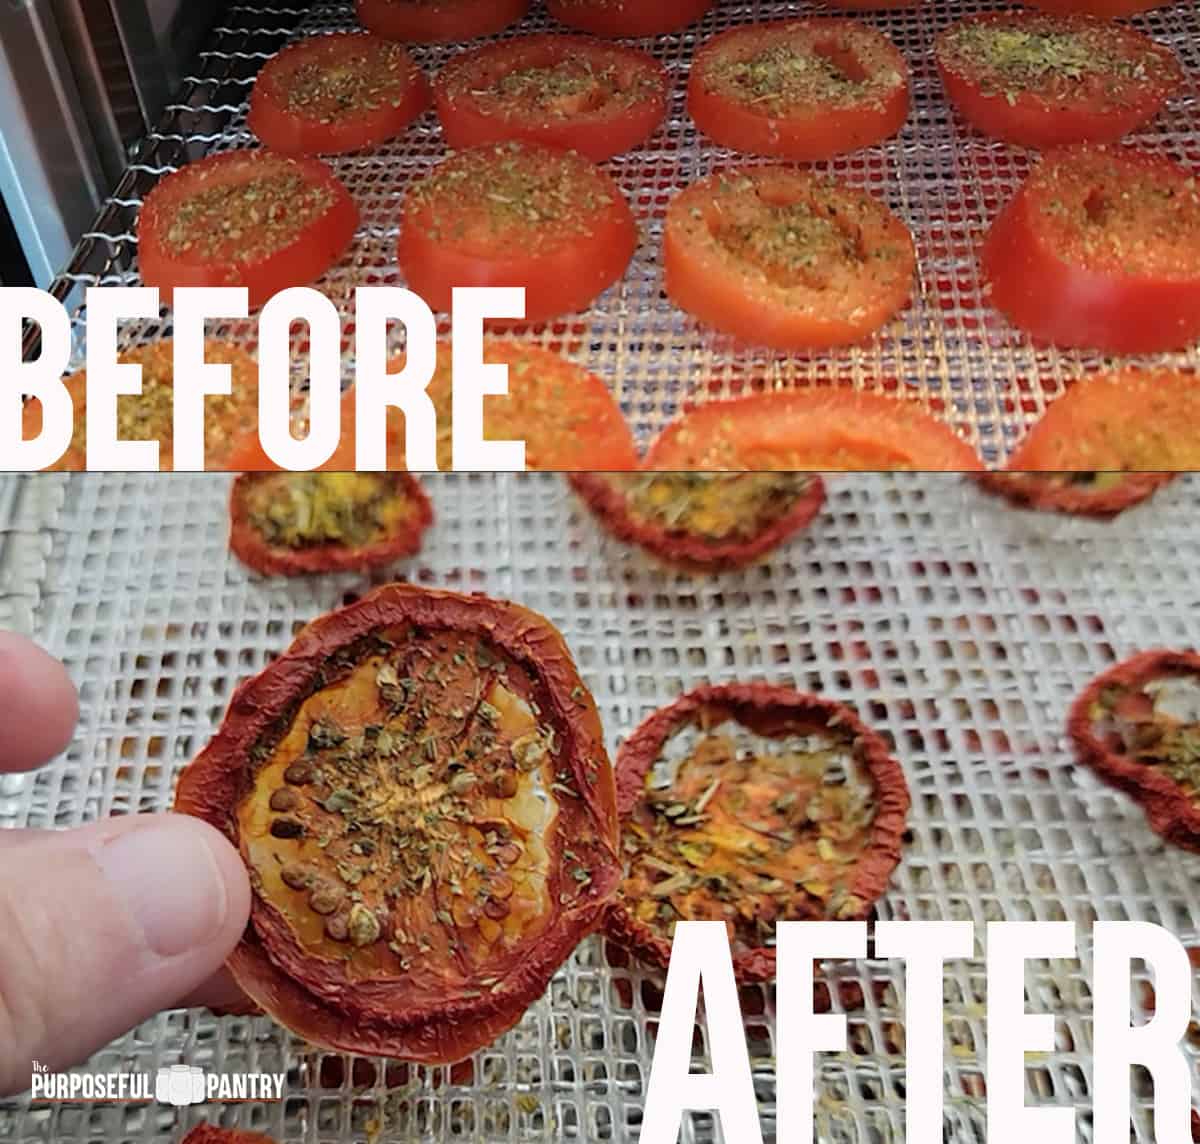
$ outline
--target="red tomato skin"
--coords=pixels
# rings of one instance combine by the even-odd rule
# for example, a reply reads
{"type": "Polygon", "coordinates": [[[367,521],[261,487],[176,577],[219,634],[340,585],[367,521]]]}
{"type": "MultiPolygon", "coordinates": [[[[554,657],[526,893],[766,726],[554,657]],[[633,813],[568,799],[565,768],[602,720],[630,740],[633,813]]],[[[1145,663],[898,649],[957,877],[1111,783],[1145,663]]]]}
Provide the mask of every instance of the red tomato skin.
{"type": "Polygon", "coordinates": [[[499,34],[526,16],[530,0],[445,0],[441,3],[427,4],[405,4],[390,0],[356,0],[356,15],[363,27],[385,38],[415,43],[449,43],[499,34]]]}
{"type": "MultiPolygon", "coordinates": [[[[587,120],[537,121],[485,114],[469,99],[456,99],[445,81],[448,71],[439,76],[433,86],[434,101],[447,144],[456,150],[515,140],[575,151],[597,163],[638,148],[660,128],[667,114],[669,81],[665,68],[643,53],[607,45],[606,51],[627,54],[631,64],[653,67],[661,79],[661,91],[619,113],[587,120]]],[[[518,51],[550,57],[554,41],[585,52],[588,41],[578,37],[546,35],[483,47],[474,57],[483,67],[491,59],[500,67],[518,51]]]]}
{"type": "Polygon", "coordinates": [[[995,220],[982,250],[982,267],[989,283],[991,304],[1037,342],[1068,348],[1094,349],[1116,354],[1149,354],[1183,348],[1200,339],[1200,274],[1189,283],[1169,282],[1142,276],[1116,276],[1070,265],[1053,249],[1039,242],[1027,199],[1020,191],[995,220]]]}
{"type": "Polygon", "coordinates": [[[169,225],[168,212],[196,186],[211,178],[217,180],[252,155],[251,162],[264,162],[271,153],[238,151],[216,155],[190,165],[163,180],[145,199],[138,221],[139,268],[143,284],[161,289],[164,303],[170,305],[172,289],[183,287],[247,287],[251,310],[258,308],[283,289],[308,285],[324,275],[346,253],[359,224],[359,211],[348,191],[325,164],[309,158],[291,159],[311,178],[328,186],[335,200],[324,216],[289,244],[254,263],[200,261],[174,256],[164,248],[161,237],[169,225]]]}
{"type": "Polygon", "coordinates": [[[642,38],[678,32],[703,18],[715,5],[715,0],[606,0],[594,3],[587,0],[548,0],[547,7],[550,16],[561,23],[598,36],[614,38],[642,38]]]}
{"type": "Polygon", "coordinates": [[[1030,7],[1057,14],[1083,14],[1111,20],[1123,19],[1164,6],[1163,0],[1027,0],[1030,7]]]}
{"type": "MultiPolygon", "coordinates": [[[[384,107],[339,123],[323,123],[287,111],[282,104],[272,69],[273,59],[265,65],[252,91],[247,125],[263,144],[278,153],[296,156],[349,153],[380,144],[398,136],[430,106],[431,99],[429,83],[416,64],[412,63],[412,81],[400,105],[384,107]]],[[[358,33],[349,33],[320,39],[350,41],[368,38],[358,33]]],[[[306,42],[302,41],[282,51],[274,60],[286,60],[288,52],[304,49],[306,42]]]]}

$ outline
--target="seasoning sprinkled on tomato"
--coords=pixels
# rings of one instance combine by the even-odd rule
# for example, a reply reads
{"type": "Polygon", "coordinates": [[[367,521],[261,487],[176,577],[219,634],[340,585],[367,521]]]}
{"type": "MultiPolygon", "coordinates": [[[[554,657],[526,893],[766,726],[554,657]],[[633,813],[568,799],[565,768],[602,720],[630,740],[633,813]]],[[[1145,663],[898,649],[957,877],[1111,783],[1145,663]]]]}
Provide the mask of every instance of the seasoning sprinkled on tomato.
{"type": "Polygon", "coordinates": [[[905,307],[911,295],[916,259],[913,239],[907,228],[884,204],[868,194],[830,179],[789,168],[762,168],[712,176],[690,186],[674,198],[668,209],[664,241],[666,289],[674,303],[704,322],[748,342],[791,350],[824,348],[861,342],[905,307]]]}
{"type": "Polygon", "coordinates": [[[316,160],[289,157],[262,151],[236,151],[207,157],[168,176],[146,196],[138,221],[139,266],[143,283],[168,291],[178,287],[247,287],[251,308],[259,307],[282,289],[310,284],[339,260],[349,246],[358,225],[358,211],[345,188],[328,167],[316,160]]]}
{"type": "Polygon", "coordinates": [[[668,563],[692,571],[721,571],[751,564],[809,525],[819,512],[826,496],[821,478],[807,473],[665,473],[577,474],[571,482],[604,526],[618,538],[643,548],[668,563]]]}
{"type": "Polygon", "coordinates": [[[294,155],[349,152],[384,142],[400,134],[429,106],[429,88],[423,74],[404,47],[370,35],[358,33],[313,36],[288,46],[266,64],[258,76],[251,97],[248,125],[263,143],[277,152],[294,155]]]}
{"type": "Polygon", "coordinates": [[[527,322],[535,323],[589,308],[599,295],[623,275],[636,249],[639,234],[630,208],[613,179],[580,155],[526,143],[510,142],[459,152],[412,186],[405,203],[398,254],[410,287],[436,310],[450,311],[453,288],[470,286],[525,287],[527,322]]]}
{"type": "Polygon", "coordinates": [[[529,0],[356,0],[355,8],[358,19],[365,28],[385,38],[416,43],[452,43],[498,34],[525,17],[529,7],[529,0]]]}
{"type": "Polygon", "coordinates": [[[1111,518],[1149,499],[1161,488],[1175,479],[1176,474],[1163,472],[1140,472],[1082,471],[1071,472],[991,472],[978,475],[977,481],[983,488],[1004,498],[1021,507],[1085,516],[1111,518]]]}
{"type": "Polygon", "coordinates": [[[995,221],[983,249],[982,259],[993,303],[1011,322],[1040,342],[1121,353],[1151,353],[1183,348],[1200,339],[1200,192],[1194,172],[1158,156],[1112,145],[1079,145],[1047,154],[995,221]]]}
{"type": "Polygon", "coordinates": [[[775,969],[773,938],[779,921],[814,919],[845,920],[865,918],[899,862],[910,799],[903,771],[882,740],[844,706],[782,687],[737,685],[699,687],[649,718],[621,747],[616,768],[625,876],[609,920],[608,934],[655,966],[667,967],[675,923],[682,920],[724,920],[732,943],[735,973],[742,983],[770,979],[775,969]]]}
{"type": "Polygon", "coordinates": [[[645,468],[657,470],[742,471],[748,470],[841,471],[977,471],[983,467],[977,453],[945,424],[913,401],[841,389],[773,391],[730,400],[706,402],[682,414],[661,433],[645,457],[645,468]]]}
{"type": "Polygon", "coordinates": [[[547,5],[550,16],[559,22],[594,35],[610,37],[649,37],[677,32],[698,21],[714,7],[717,0],[659,0],[649,3],[644,0],[548,0],[547,5]]]}
{"type": "Polygon", "coordinates": [[[307,626],[290,649],[238,689],[221,730],[180,778],[176,808],[209,821],[239,847],[254,889],[250,927],[228,963],[240,986],[271,1015],[318,1046],[441,1064],[463,1059],[513,1026],[580,941],[600,924],[619,879],[614,784],[598,714],[560,634],[543,618],[514,604],[393,584],[307,626]]]}
{"type": "Polygon", "coordinates": [[[689,110],[699,129],[716,143],[740,152],[807,161],[826,159],[876,144],[900,131],[910,107],[908,69],[903,56],[883,34],[854,20],[826,18],[742,26],[714,37],[698,51],[690,73],[689,110]]]}
{"type": "Polygon", "coordinates": [[[454,148],[473,147],[515,139],[573,150],[597,162],[638,147],[657,130],[666,116],[669,80],[663,67],[645,53],[575,35],[539,35],[493,44],[453,60],[436,79],[434,93],[447,142],[454,148]]]}
{"type": "Polygon", "coordinates": [[[1017,145],[1046,148],[1081,142],[1114,142],[1153,119],[1183,83],[1183,69],[1173,51],[1134,30],[1087,17],[1021,13],[986,13],[964,19],[939,36],[935,55],[948,94],[965,118],[984,133],[1017,145]]]}

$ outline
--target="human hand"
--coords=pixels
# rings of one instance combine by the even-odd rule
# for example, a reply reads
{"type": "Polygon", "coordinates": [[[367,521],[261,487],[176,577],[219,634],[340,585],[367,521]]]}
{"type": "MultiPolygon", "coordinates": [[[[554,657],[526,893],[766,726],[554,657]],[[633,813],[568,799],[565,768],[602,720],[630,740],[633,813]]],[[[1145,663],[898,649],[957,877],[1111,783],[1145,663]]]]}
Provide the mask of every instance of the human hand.
{"type": "MultiPolygon", "coordinates": [[[[113,818],[68,831],[0,831],[0,1096],[28,1089],[32,1060],[56,1070],[78,1063],[155,1012],[179,1005],[230,1005],[240,996],[220,967],[244,933],[251,895],[245,868],[233,847],[213,827],[187,816],[168,814],[113,818]]],[[[79,714],[76,693],[62,665],[24,638],[0,631],[0,773],[30,771],[55,756],[69,744],[79,714]]]]}

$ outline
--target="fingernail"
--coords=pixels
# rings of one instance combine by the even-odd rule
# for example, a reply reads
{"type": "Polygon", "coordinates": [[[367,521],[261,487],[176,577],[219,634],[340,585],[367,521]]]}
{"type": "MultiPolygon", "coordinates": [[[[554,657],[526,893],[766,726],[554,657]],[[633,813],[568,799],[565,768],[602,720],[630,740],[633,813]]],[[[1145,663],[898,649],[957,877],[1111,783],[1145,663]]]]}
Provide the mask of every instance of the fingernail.
{"type": "Polygon", "coordinates": [[[209,841],[209,833],[202,825],[183,816],[169,816],[121,834],[103,846],[97,854],[97,861],[117,896],[141,928],[147,946],[161,957],[173,957],[208,943],[225,922],[228,906],[226,887],[209,841]]]}

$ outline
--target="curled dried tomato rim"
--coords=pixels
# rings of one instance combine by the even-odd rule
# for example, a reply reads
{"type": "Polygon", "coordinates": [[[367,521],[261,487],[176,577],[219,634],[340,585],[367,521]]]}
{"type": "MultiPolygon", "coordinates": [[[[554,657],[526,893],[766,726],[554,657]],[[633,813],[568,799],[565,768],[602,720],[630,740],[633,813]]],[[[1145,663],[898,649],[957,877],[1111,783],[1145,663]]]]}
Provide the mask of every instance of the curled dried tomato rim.
{"type": "Polygon", "coordinates": [[[298,549],[271,545],[251,523],[244,497],[254,476],[244,473],[235,480],[230,495],[230,549],[244,564],[263,575],[292,576],[339,572],[360,572],[398,562],[419,552],[425,531],[432,525],[434,517],[430,499],[417,479],[407,472],[386,475],[392,486],[391,495],[409,501],[414,511],[402,530],[384,540],[368,545],[357,546],[334,542],[298,549]]]}
{"type": "Polygon", "coordinates": [[[323,1048],[388,1056],[434,1064],[462,1060],[515,1025],[582,939],[599,927],[620,879],[615,785],[595,704],[580,678],[562,635],[543,617],[521,606],[492,599],[390,584],[306,626],[286,652],[235,690],[222,727],[179,778],[174,810],[206,820],[239,847],[236,809],[245,791],[254,748],[271,729],[289,718],[298,700],[320,690],[329,659],[379,630],[404,624],[427,630],[466,633],[489,641],[544,687],[543,716],[562,736],[561,766],[572,774],[578,794],[579,815],[592,820],[601,839],[608,842],[610,861],[591,870],[592,878],[573,906],[555,909],[555,923],[515,971],[482,996],[395,1013],[375,991],[371,999],[356,997],[348,985],[336,1006],[303,985],[312,964],[289,933],[285,920],[272,904],[254,895],[250,924],[227,966],[247,997],[294,1032],[323,1048]]]}
{"type": "Polygon", "coordinates": [[[1018,472],[989,472],[972,475],[974,479],[985,491],[1004,498],[1019,507],[1101,518],[1111,518],[1147,500],[1177,477],[1178,473],[1123,473],[1121,484],[1099,491],[1078,487],[1059,487],[1038,479],[1037,474],[1018,472]]]}
{"type": "Polygon", "coordinates": [[[719,571],[738,568],[751,564],[809,526],[821,511],[826,499],[825,485],[821,478],[814,475],[808,490],[792,509],[749,539],[713,543],[638,520],[629,512],[626,498],[604,478],[592,473],[578,473],[569,478],[572,486],[607,530],[620,540],[641,547],[666,562],[688,570],[719,571]]]}
{"type": "Polygon", "coordinates": [[[190,1130],[183,1138],[180,1144],[276,1144],[272,1137],[260,1133],[223,1128],[207,1123],[201,1123],[190,1130]]]}
{"type": "Polygon", "coordinates": [[[1173,778],[1153,766],[1135,761],[1110,748],[1093,734],[1092,709],[1105,689],[1112,687],[1138,688],[1167,672],[1177,671],[1190,672],[1200,677],[1200,653],[1160,649],[1138,654],[1095,678],[1076,700],[1070,711],[1067,730],[1079,760],[1112,785],[1128,794],[1141,805],[1152,829],[1173,844],[1200,852],[1200,809],[1173,778]]]}
{"type": "MultiPolygon", "coordinates": [[[[616,774],[618,810],[623,827],[645,796],[645,779],[671,737],[707,708],[719,709],[756,734],[769,738],[801,731],[826,731],[832,722],[853,732],[862,763],[874,784],[876,811],[868,844],[857,866],[849,892],[864,902],[859,918],[867,918],[874,903],[883,895],[900,860],[911,800],[903,769],[881,737],[865,725],[851,709],[837,702],[782,686],[756,683],[703,686],[685,694],[644,721],[618,750],[616,774]]],[[[606,931],[610,938],[662,970],[668,967],[672,943],[635,917],[618,896],[608,911],[606,931]]],[[[763,982],[775,976],[775,949],[766,946],[733,955],[735,977],[742,983],[763,982]]]]}

